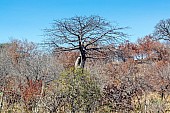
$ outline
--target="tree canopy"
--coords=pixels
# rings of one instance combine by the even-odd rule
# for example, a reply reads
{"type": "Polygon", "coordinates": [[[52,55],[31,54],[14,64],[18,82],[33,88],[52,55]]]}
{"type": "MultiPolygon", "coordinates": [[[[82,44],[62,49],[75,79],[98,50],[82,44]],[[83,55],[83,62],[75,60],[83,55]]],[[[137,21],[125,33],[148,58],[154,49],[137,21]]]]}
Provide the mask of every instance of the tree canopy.
{"type": "Polygon", "coordinates": [[[165,19],[167,20],[160,20],[160,21],[155,27],[155,29],[154,34],[156,39],[158,40],[162,39],[165,40],[170,41],[170,19],[165,19]]]}
{"type": "Polygon", "coordinates": [[[47,44],[51,46],[55,49],[55,52],[68,51],[77,50],[80,52],[80,56],[78,57],[76,62],[75,65],[80,67],[83,68],[86,60],[86,58],[93,58],[93,56],[89,55],[89,52],[94,51],[100,52],[102,50],[108,48],[108,46],[112,46],[121,41],[125,38],[126,34],[121,31],[127,27],[118,27],[118,25],[113,25],[109,22],[107,21],[103,18],[99,16],[88,16],[90,17],[82,16],[75,16],[75,17],[59,20],[54,20],[54,23],[53,23],[51,28],[47,29],[45,29],[46,33],[46,36],[50,37],[46,40],[46,44],[47,44]]]}

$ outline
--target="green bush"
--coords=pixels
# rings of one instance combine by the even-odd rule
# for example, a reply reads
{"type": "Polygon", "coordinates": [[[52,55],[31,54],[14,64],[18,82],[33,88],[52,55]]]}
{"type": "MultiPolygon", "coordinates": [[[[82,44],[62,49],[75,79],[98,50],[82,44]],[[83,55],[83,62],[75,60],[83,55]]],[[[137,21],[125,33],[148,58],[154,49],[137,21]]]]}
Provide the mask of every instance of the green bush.
{"type": "Polygon", "coordinates": [[[100,96],[101,96],[100,89],[96,80],[95,77],[90,76],[90,75],[87,71],[80,69],[75,69],[77,70],[71,69],[70,70],[63,72],[59,78],[57,84],[57,96],[58,98],[56,99],[61,99],[57,102],[60,102],[60,107],[64,107],[65,111],[71,111],[72,113],[79,112],[87,112],[85,113],[91,112],[96,110],[99,102],[100,96]]]}

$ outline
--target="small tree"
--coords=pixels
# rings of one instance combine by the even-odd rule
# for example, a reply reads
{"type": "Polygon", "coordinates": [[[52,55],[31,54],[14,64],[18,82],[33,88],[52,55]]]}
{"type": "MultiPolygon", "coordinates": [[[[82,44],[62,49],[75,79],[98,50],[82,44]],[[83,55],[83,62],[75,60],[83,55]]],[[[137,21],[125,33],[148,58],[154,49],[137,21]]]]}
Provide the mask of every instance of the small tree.
{"type": "Polygon", "coordinates": [[[112,26],[109,22],[99,16],[88,16],[90,17],[82,16],[74,16],[76,17],[60,20],[55,20],[50,29],[45,29],[46,32],[48,37],[51,37],[46,40],[46,43],[55,49],[55,52],[68,51],[72,51],[74,50],[79,51],[80,54],[75,63],[75,67],[85,68],[84,67],[87,58],[95,58],[88,52],[97,51],[95,52],[100,52],[109,48],[111,48],[107,46],[114,45],[116,41],[121,41],[125,35],[121,30],[126,29],[123,27],[112,26]]]}

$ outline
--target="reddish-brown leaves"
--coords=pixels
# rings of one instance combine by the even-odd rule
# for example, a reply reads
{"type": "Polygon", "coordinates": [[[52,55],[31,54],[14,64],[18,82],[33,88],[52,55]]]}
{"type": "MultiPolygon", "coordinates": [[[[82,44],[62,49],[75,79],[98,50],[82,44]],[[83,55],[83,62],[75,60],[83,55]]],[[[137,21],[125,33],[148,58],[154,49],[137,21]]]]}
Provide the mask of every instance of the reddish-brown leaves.
{"type": "Polygon", "coordinates": [[[41,93],[42,95],[42,80],[38,80],[32,81],[34,80],[28,80],[27,83],[27,85],[22,85],[20,84],[21,93],[22,97],[26,103],[30,102],[31,100],[36,98],[42,96],[41,93]]]}
{"type": "Polygon", "coordinates": [[[67,69],[71,67],[74,67],[74,64],[76,60],[79,55],[79,53],[77,52],[62,52],[64,53],[60,53],[57,58],[59,60],[62,65],[63,63],[64,68],[67,69]]]}

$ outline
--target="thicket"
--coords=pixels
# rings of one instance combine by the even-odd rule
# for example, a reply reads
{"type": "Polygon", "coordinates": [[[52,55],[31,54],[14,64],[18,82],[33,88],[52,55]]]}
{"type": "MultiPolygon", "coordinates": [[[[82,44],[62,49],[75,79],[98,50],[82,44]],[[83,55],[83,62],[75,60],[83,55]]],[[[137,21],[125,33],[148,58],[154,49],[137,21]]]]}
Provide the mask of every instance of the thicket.
{"type": "MultiPolygon", "coordinates": [[[[169,57],[170,53],[170,47],[169,43],[162,43],[156,40],[157,37],[150,35],[139,39],[135,44],[128,41],[123,42],[116,47],[114,51],[101,54],[97,54],[93,51],[90,52],[99,58],[95,59],[87,59],[84,68],[75,68],[74,64],[79,54],[77,51],[63,51],[59,53],[52,52],[50,53],[39,50],[38,45],[31,42],[25,41],[14,40],[9,43],[0,45],[0,112],[5,113],[83,113],[148,113],[146,112],[155,113],[161,113],[170,112],[170,61],[169,57]],[[103,56],[108,56],[104,58],[103,56]]],[[[158,26],[163,24],[158,24],[158,26]]]]}

